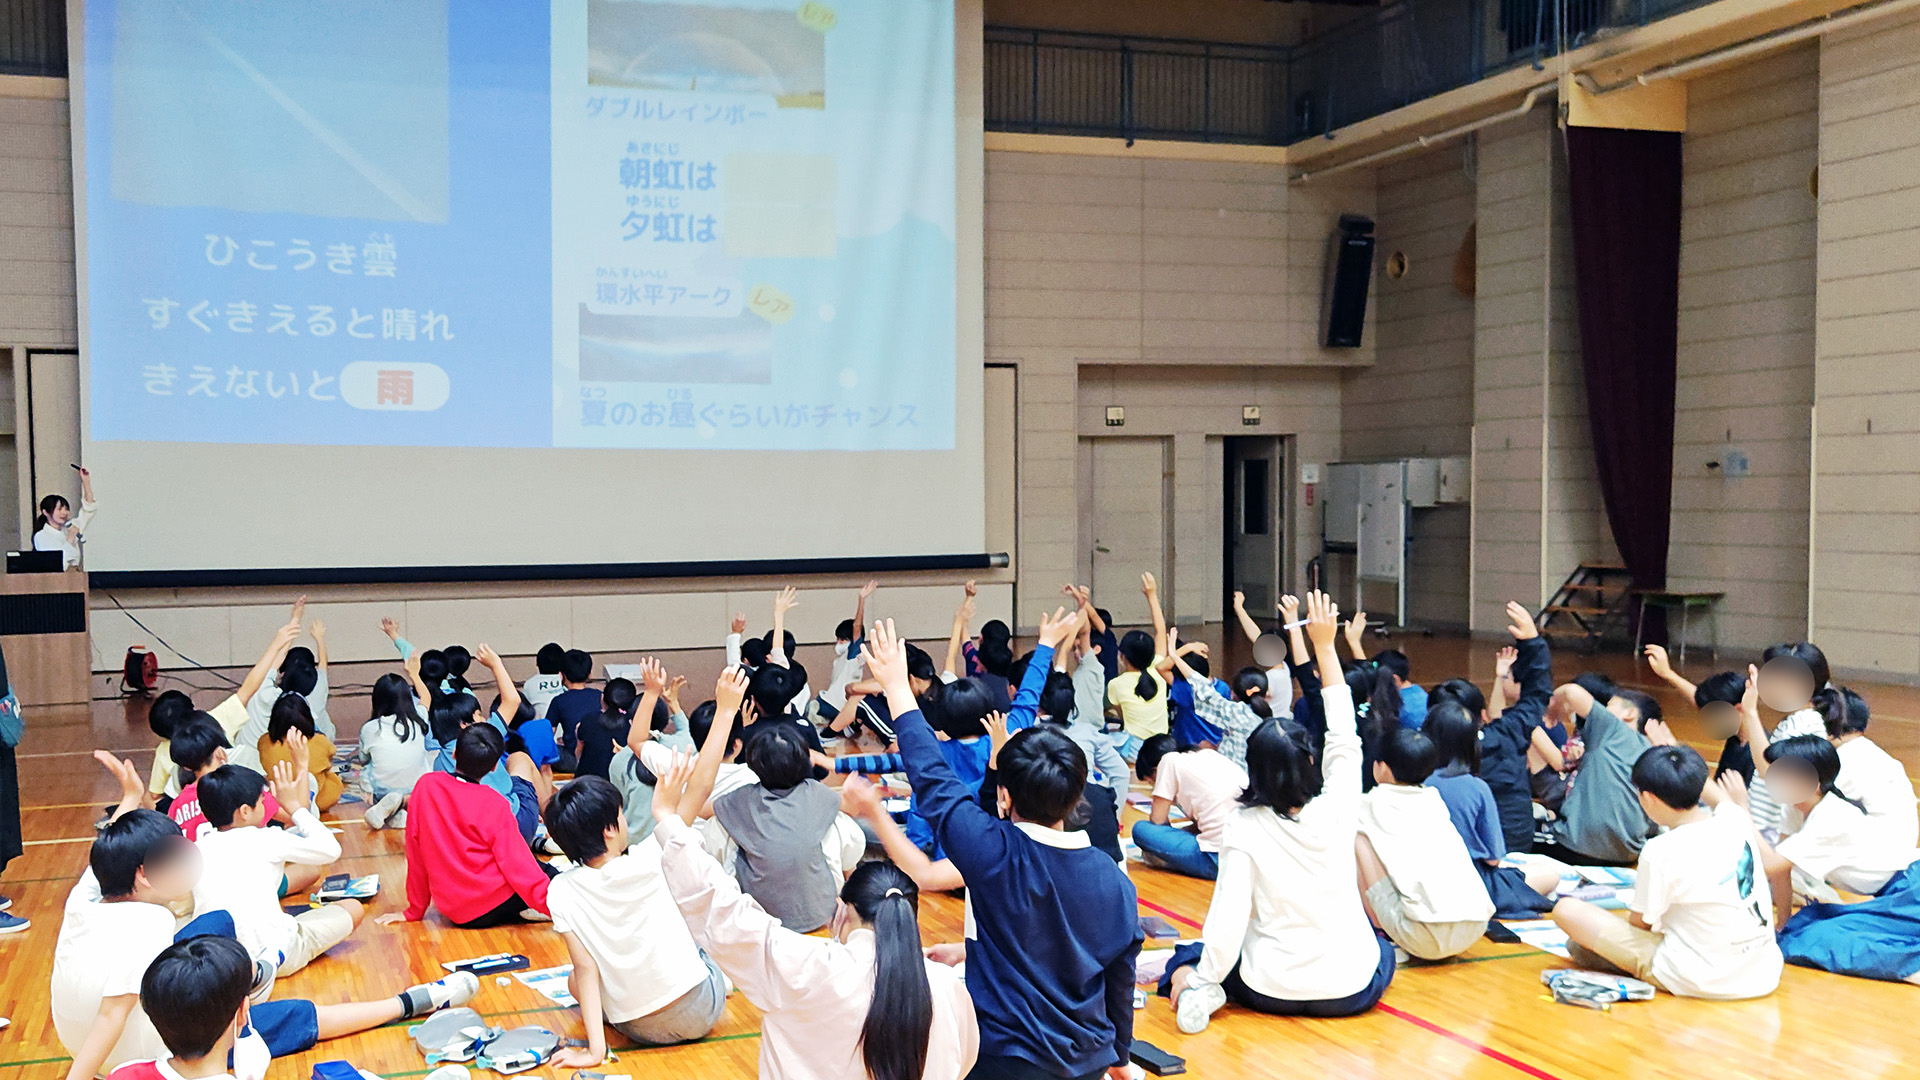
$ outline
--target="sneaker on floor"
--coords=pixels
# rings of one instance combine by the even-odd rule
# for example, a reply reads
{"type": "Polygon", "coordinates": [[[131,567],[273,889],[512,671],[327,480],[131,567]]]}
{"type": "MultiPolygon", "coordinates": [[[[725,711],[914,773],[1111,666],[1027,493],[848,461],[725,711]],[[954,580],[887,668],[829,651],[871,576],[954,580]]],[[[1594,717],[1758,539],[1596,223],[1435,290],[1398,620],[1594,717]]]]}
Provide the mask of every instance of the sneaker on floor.
{"type": "Polygon", "coordinates": [[[249,1004],[261,1004],[269,999],[277,977],[278,963],[272,958],[265,955],[254,957],[254,977],[248,996],[249,1004]]]}
{"type": "Polygon", "coordinates": [[[386,828],[390,820],[400,809],[404,800],[404,792],[389,792],[367,809],[363,819],[369,828],[376,829],[386,828]]]}
{"type": "Polygon", "coordinates": [[[479,987],[479,978],[470,971],[458,971],[434,982],[415,985],[402,992],[400,996],[408,1007],[406,1018],[419,1018],[446,1008],[462,1006],[473,999],[479,987]]]}
{"type": "Polygon", "coordinates": [[[27,930],[31,924],[29,919],[16,916],[10,914],[0,913],[0,935],[19,932],[27,930]]]}
{"type": "Polygon", "coordinates": [[[407,811],[404,806],[395,813],[389,821],[389,827],[396,829],[404,829],[407,819],[407,811]]]}
{"type": "Polygon", "coordinates": [[[1176,1012],[1177,1027],[1185,1034],[1198,1034],[1205,1031],[1213,1014],[1224,1005],[1226,998],[1225,990],[1217,984],[1189,985],[1181,995],[1176,1012]]]}
{"type": "Polygon", "coordinates": [[[13,901],[10,897],[0,896],[0,912],[4,912],[10,909],[13,905],[13,901]]]}
{"type": "Polygon", "coordinates": [[[552,920],[551,916],[532,908],[524,908],[519,913],[519,918],[525,922],[538,923],[550,923],[552,920]]]}
{"type": "Polygon", "coordinates": [[[533,845],[536,853],[551,856],[564,856],[564,851],[545,831],[543,827],[541,832],[536,836],[533,845]]]}

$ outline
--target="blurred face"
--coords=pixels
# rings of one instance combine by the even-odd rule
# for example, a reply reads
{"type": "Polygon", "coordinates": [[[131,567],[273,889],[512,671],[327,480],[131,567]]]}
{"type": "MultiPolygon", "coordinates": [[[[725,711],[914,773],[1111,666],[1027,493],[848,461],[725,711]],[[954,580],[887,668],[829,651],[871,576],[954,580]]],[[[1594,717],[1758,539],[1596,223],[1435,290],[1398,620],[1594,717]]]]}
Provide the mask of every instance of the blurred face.
{"type": "Polygon", "coordinates": [[[191,895],[200,878],[202,867],[200,853],[196,846],[180,837],[178,844],[170,844],[167,852],[159,853],[142,868],[136,881],[135,895],[141,898],[165,902],[191,895]]]}
{"type": "Polygon", "coordinates": [[[1804,766],[1790,765],[1783,761],[1775,763],[1769,770],[1766,778],[1768,791],[1780,804],[1800,804],[1817,800],[1820,794],[1817,779],[1812,770],[1804,766]]]}
{"type": "Polygon", "coordinates": [[[1710,702],[1699,709],[1702,725],[1711,738],[1724,739],[1732,736],[1738,731],[1741,722],[1738,707],[1731,703],[1723,702],[1710,702]]]}
{"type": "Polygon", "coordinates": [[[1758,691],[1761,701],[1774,711],[1790,713],[1808,706],[1816,689],[1812,670],[1805,662],[1790,656],[1780,656],[1769,661],[1760,669],[1758,691]]]}

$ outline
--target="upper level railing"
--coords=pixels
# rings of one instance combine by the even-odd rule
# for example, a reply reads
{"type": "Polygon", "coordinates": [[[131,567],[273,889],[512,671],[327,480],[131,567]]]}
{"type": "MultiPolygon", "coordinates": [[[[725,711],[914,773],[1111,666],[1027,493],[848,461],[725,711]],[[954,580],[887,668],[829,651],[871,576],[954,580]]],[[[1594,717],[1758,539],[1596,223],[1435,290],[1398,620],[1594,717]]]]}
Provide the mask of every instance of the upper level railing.
{"type": "Polygon", "coordinates": [[[0,74],[62,76],[67,75],[67,38],[64,0],[0,0],[0,74]]]}
{"type": "Polygon", "coordinates": [[[1401,0],[1356,14],[1350,20],[1291,49],[994,27],[986,31],[986,126],[992,130],[1273,144],[1290,143],[1331,131],[1522,65],[1542,65],[1546,59],[1621,30],[1712,2],[1708,0],[1401,0]]]}
{"type": "MultiPolygon", "coordinates": [[[[1534,64],[1610,33],[1703,5],[1713,0],[1398,0],[1377,8],[1362,10],[1344,23],[1293,48],[1130,37],[992,26],[985,33],[985,118],[989,130],[1269,144],[1287,144],[1351,124],[1520,65],[1534,64]]],[[[0,0],[0,74],[66,75],[65,0],[0,0]]]]}

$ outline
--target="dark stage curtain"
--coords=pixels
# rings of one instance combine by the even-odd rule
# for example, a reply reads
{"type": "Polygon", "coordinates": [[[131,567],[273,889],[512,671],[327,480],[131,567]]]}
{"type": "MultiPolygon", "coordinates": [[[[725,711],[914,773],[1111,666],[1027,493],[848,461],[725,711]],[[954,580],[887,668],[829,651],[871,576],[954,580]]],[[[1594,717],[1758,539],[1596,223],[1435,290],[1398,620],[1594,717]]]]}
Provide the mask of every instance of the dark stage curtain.
{"type": "MultiPolygon", "coordinates": [[[[1613,537],[1637,588],[1665,588],[1669,548],[1674,424],[1681,202],[1681,134],[1569,126],[1566,133],[1569,168],[1572,242],[1587,401],[1598,477],[1613,537]]],[[[1664,640],[1661,612],[1648,611],[1649,639],[1664,640]]]]}

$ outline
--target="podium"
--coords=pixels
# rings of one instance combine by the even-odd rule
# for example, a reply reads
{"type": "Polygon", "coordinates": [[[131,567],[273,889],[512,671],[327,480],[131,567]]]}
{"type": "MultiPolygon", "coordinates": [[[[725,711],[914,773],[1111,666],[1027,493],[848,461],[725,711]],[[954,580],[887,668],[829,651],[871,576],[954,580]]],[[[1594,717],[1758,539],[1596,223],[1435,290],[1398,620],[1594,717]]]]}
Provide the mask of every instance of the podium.
{"type": "Polygon", "coordinates": [[[91,659],[87,573],[78,569],[49,573],[0,573],[0,648],[4,648],[7,672],[13,691],[23,706],[89,704],[91,697],[91,659]]]}

